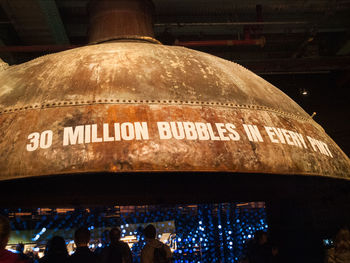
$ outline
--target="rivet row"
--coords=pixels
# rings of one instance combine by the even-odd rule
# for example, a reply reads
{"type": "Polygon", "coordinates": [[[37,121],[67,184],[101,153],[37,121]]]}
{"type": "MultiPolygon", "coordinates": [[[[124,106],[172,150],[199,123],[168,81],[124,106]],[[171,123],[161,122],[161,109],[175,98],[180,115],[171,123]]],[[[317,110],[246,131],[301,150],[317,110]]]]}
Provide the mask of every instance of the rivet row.
{"type": "Polygon", "coordinates": [[[121,99],[97,99],[99,100],[75,101],[64,101],[60,102],[46,103],[32,105],[28,105],[19,108],[9,109],[0,110],[0,114],[3,113],[8,113],[28,110],[42,108],[40,109],[58,107],[62,105],[66,105],[79,106],[95,104],[123,103],[127,104],[130,103],[152,104],[156,103],[163,104],[172,104],[195,105],[215,105],[243,109],[251,109],[267,111],[277,113],[286,116],[306,121],[311,120],[297,115],[272,108],[265,106],[251,105],[237,104],[225,102],[203,101],[194,101],[170,100],[141,100],[121,99]]]}

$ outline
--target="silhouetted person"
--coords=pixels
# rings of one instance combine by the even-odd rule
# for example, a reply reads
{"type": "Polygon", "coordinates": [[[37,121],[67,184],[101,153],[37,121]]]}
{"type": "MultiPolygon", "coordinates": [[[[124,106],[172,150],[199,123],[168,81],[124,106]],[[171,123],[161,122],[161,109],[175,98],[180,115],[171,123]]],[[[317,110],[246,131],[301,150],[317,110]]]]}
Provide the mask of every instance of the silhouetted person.
{"type": "Polygon", "coordinates": [[[54,236],[53,238],[49,240],[46,246],[45,253],[44,257],[39,260],[40,263],[68,263],[69,256],[68,253],[65,241],[62,237],[58,236],[54,236]]]}
{"type": "Polygon", "coordinates": [[[170,247],[156,239],[156,229],[153,225],[149,224],[144,230],[144,234],[146,242],[146,244],[142,250],[141,255],[141,263],[166,263],[171,262],[172,253],[171,252],[170,247]]]}
{"type": "Polygon", "coordinates": [[[0,262],[3,263],[27,263],[28,261],[24,259],[21,259],[18,254],[13,253],[5,249],[6,246],[9,240],[11,230],[9,220],[5,217],[1,215],[0,216],[0,262]]]}
{"type": "Polygon", "coordinates": [[[254,239],[248,244],[247,253],[247,258],[249,263],[267,263],[271,262],[273,256],[274,256],[272,252],[272,247],[268,244],[268,240],[267,233],[261,230],[257,231],[256,231],[254,235],[254,239]]]}
{"type": "Polygon", "coordinates": [[[85,227],[81,227],[75,231],[74,237],[74,241],[76,245],[77,248],[74,254],[70,256],[69,261],[71,263],[95,263],[99,262],[97,256],[88,248],[88,244],[90,240],[90,231],[85,227]]]}
{"type": "Polygon", "coordinates": [[[334,243],[334,248],[329,249],[327,252],[327,263],[349,263],[350,261],[350,234],[349,229],[345,228],[341,228],[343,229],[340,229],[336,236],[334,243]]]}
{"type": "Polygon", "coordinates": [[[102,263],[131,263],[132,261],[132,257],[130,249],[127,243],[120,241],[121,235],[121,229],[116,227],[111,229],[109,234],[110,242],[109,246],[104,248],[101,255],[102,263]]]}
{"type": "Polygon", "coordinates": [[[16,246],[16,251],[20,258],[24,260],[28,260],[26,261],[31,262],[33,261],[29,256],[24,253],[24,244],[22,243],[18,243],[16,246]]]}

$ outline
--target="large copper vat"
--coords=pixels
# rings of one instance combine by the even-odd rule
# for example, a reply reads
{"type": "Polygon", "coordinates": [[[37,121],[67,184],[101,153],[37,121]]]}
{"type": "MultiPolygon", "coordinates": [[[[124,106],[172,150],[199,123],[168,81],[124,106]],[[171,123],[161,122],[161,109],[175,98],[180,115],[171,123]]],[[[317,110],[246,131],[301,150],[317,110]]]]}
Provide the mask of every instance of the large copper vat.
{"type": "MultiPolygon", "coordinates": [[[[131,37],[126,37],[124,33],[115,41],[91,45],[41,57],[21,65],[0,68],[0,180],[5,181],[26,178],[53,176],[70,176],[97,173],[103,178],[103,174],[110,174],[115,178],[126,173],[139,173],[146,177],[155,172],[223,172],[232,179],[239,174],[252,174],[267,178],[269,174],[326,177],[350,179],[350,160],[326,133],[308,114],[283,92],[242,66],[204,53],[184,48],[157,44],[150,36],[142,37],[133,32],[131,37]]],[[[91,43],[109,40],[104,35],[100,34],[91,43]]]]}

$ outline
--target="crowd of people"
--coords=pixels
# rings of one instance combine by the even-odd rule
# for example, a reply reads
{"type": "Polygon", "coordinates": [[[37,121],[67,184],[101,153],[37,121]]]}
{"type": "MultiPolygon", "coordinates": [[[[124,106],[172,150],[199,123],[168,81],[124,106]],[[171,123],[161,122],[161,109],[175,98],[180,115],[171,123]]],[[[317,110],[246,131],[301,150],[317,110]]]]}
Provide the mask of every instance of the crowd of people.
{"type": "MultiPolygon", "coordinates": [[[[13,253],[5,249],[9,239],[11,230],[9,220],[5,217],[0,215],[0,263],[100,263],[133,263],[133,258],[129,245],[121,240],[121,229],[117,227],[112,228],[109,232],[109,243],[105,247],[99,248],[92,252],[88,247],[90,239],[90,232],[88,228],[82,227],[76,230],[74,236],[74,241],[76,248],[75,252],[71,255],[68,254],[66,243],[63,237],[55,236],[49,240],[46,246],[44,256],[39,259],[24,253],[24,248],[23,244],[18,244],[16,249],[18,253],[13,253]]],[[[262,231],[257,231],[252,239],[248,241],[242,263],[276,263],[280,261],[278,248],[270,243],[266,232],[262,231]]],[[[145,245],[141,248],[140,263],[168,263],[172,262],[172,254],[170,247],[156,239],[156,229],[151,223],[142,231],[145,239],[145,245]]],[[[342,228],[337,234],[334,241],[334,246],[327,251],[325,263],[350,263],[350,231],[346,228],[342,228]]]]}
{"type": "MultiPolygon", "coordinates": [[[[120,240],[121,236],[121,229],[117,227],[112,228],[109,232],[109,244],[105,247],[92,252],[88,246],[90,239],[90,232],[87,227],[82,227],[76,230],[74,236],[74,242],[76,246],[75,252],[71,255],[68,254],[66,243],[63,237],[55,236],[49,240],[46,246],[45,252],[43,257],[39,259],[30,257],[23,253],[23,247],[18,246],[17,253],[13,253],[5,249],[9,239],[11,230],[9,220],[5,217],[0,215],[0,262],[3,263],[132,263],[133,259],[128,244],[120,240]]],[[[143,233],[146,243],[141,252],[141,263],[170,263],[172,260],[172,255],[170,247],[156,239],[156,228],[151,224],[145,227],[143,233]]]]}

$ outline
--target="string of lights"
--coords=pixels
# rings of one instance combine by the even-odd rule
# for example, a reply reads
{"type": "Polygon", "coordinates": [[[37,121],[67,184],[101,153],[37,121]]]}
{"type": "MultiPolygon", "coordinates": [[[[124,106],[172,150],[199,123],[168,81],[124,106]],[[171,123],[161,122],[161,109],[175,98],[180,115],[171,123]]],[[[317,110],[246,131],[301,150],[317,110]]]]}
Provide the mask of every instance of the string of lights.
{"type": "Polygon", "coordinates": [[[139,260],[139,256],[144,243],[142,231],[147,224],[153,223],[158,231],[158,238],[169,245],[173,252],[174,262],[204,262],[237,262],[243,256],[246,242],[254,237],[254,233],[259,230],[267,230],[266,213],[263,203],[222,203],[216,204],[181,205],[171,206],[159,206],[107,207],[96,209],[82,209],[58,213],[54,210],[44,215],[39,215],[33,212],[31,217],[18,215],[21,211],[0,210],[10,216],[13,234],[17,239],[12,238],[12,244],[16,241],[27,242],[35,242],[38,246],[45,245],[47,241],[55,235],[59,235],[64,237],[68,245],[73,243],[73,234],[75,229],[85,225],[91,232],[91,239],[90,246],[92,250],[105,246],[107,242],[103,238],[104,232],[115,226],[120,226],[122,233],[122,239],[130,244],[135,261],[139,260]],[[28,233],[31,233],[28,241],[28,233]]]}

